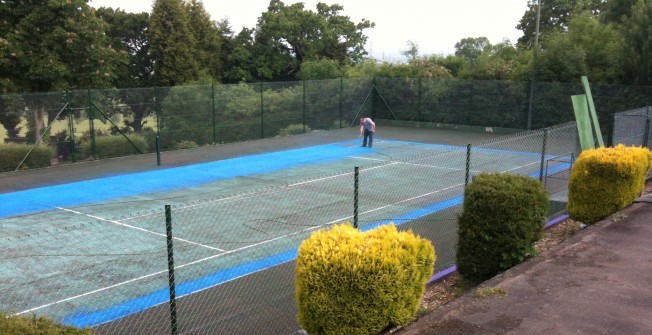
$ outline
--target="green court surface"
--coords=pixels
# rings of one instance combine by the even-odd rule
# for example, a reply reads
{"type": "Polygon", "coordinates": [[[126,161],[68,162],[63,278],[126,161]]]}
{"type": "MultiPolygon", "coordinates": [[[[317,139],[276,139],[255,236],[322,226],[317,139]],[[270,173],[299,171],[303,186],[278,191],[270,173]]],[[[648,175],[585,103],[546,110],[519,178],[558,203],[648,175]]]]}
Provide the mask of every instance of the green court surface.
{"type": "MultiPolygon", "coordinates": [[[[373,148],[360,148],[358,139],[249,155],[177,167],[106,176],[63,185],[51,185],[33,189],[0,194],[6,202],[29,196],[31,203],[21,203],[22,212],[10,207],[0,220],[1,248],[4,256],[0,261],[0,309],[23,314],[32,313],[49,315],[71,325],[97,326],[167,302],[168,266],[164,205],[171,204],[175,266],[178,295],[185,296],[293,260],[299,243],[316,230],[353,220],[354,188],[354,167],[359,167],[359,226],[364,230],[392,222],[409,228],[443,246],[454,242],[456,213],[466,179],[467,148],[463,145],[440,144],[377,138],[373,148]],[[77,191],[81,196],[66,197],[64,193],[77,191]]],[[[505,171],[538,177],[541,165],[541,153],[508,149],[474,148],[468,177],[482,172],[505,171]]],[[[441,248],[439,267],[452,264],[454,247],[441,248]]],[[[568,169],[567,162],[548,159],[552,172],[568,169]]]]}

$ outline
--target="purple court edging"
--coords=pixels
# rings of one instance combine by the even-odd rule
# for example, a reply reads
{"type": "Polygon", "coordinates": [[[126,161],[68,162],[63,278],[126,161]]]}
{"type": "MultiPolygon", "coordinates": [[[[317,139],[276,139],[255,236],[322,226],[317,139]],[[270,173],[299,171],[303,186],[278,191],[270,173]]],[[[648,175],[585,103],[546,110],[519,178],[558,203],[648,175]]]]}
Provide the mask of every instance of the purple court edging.
{"type": "MultiPolygon", "coordinates": [[[[458,271],[456,265],[453,265],[445,269],[436,273],[427,281],[426,286],[431,284],[439,281],[458,271]]],[[[565,214],[554,218],[548,221],[544,227],[546,229],[551,227],[569,218],[569,216],[565,214]]]]}

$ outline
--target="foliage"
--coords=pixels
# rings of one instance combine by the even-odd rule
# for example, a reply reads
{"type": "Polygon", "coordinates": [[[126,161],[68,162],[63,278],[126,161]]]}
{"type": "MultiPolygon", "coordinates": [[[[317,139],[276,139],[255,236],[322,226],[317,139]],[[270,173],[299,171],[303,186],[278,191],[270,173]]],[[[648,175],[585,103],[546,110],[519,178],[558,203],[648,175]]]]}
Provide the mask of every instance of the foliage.
{"type": "Polygon", "coordinates": [[[618,82],[622,73],[620,66],[621,62],[620,53],[622,46],[617,32],[613,26],[602,24],[597,16],[585,12],[571,19],[568,24],[569,28],[568,32],[551,32],[546,40],[542,41],[543,49],[539,57],[537,79],[543,81],[553,81],[570,82],[577,81],[581,76],[586,75],[595,83],[609,83],[618,82]]]}
{"type": "Polygon", "coordinates": [[[579,156],[572,169],[569,184],[569,192],[568,213],[572,219],[586,223],[591,224],[623,208],[632,202],[643,190],[646,175],[652,167],[652,154],[647,148],[619,146],[611,148],[602,148],[586,150],[579,156]]]}
{"type": "MultiPolygon", "coordinates": [[[[146,140],[144,136],[136,134],[128,134],[129,141],[123,135],[95,136],[95,153],[98,159],[117,157],[126,156],[140,153],[134,145],[139,148],[145,153],[147,153],[149,148],[146,140]]],[[[91,157],[93,153],[92,145],[90,140],[81,142],[80,147],[81,156],[85,158],[91,157]]]]}
{"type": "Polygon", "coordinates": [[[321,60],[307,60],[302,63],[301,69],[297,75],[297,78],[304,80],[312,80],[331,79],[338,78],[342,76],[342,71],[339,64],[336,60],[326,59],[321,60]]]}
{"type": "Polygon", "coordinates": [[[13,171],[17,168],[23,159],[27,158],[20,167],[20,169],[30,169],[50,166],[51,159],[54,155],[53,151],[49,147],[43,146],[35,146],[31,153],[32,145],[24,144],[16,144],[11,143],[7,144],[0,144],[0,156],[2,159],[0,162],[0,172],[13,171]]]}
{"type": "Polygon", "coordinates": [[[526,47],[533,47],[535,38],[537,10],[537,6],[541,3],[540,16],[540,34],[545,38],[547,34],[556,31],[566,31],[568,28],[568,24],[575,14],[587,11],[593,13],[597,13],[601,12],[606,1],[600,0],[584,0],[580,1],[574,0],[528,0],[528,9],[524,14],[516,28],[523,31],[523,36],[518,39],[518,45],[526,47]]]}
{"type": "Polygon", "coordinates": [[[117,77],[114,82],[115,86],[122,88],[145,87],[153,86],[152,75],[153,73],[154,61],[149,52],[149,41],[147,37],[147,32],[149,21],[149,14],[145,12],[141,13],[128,13],[122,10],[102,7],[97,10],[97,16],[108,24],[106,33],[112,46],[128,55],[126,66],[121,66],[116,68],[116,73],[117,77]]]}
{"type": "Polygon", "coordinates": [[[292,124],[284,128],[280,129],[278,135],[281,136],[286,136],[306,133],[311,131],[310,127],[306,126],[305,129],[303,124],[292,124]]]}
{"type": "Polygon", "coordinates": [[[62,325],[55,321],[45,317],[29,316],[14,316],[0,312],[0,332],[4,335],[92,335],[93,331],[90,329],[81,329],[70,326],[62,325]]]}
{"type": "Polygon", "coordinates": [[[356,24],[350,21],[349,17],[339,14],[344,9],[340,4],[328,5],[324,3],[318,3],[316,12],[305,10],[303,2],[290,5],[285,5],[281,0],[271,0],[267,11],[263,13],[259,19],[255,34],[255,42],[253,46],[254,61],[257,71],[256,76],[263,79],[291,79],[300,68],[304,60],[332,59],[343,65],[353,64],[361,60],[366,53],[364,48],[367,38],[363,33],[364,29],[373,28],[374,24],[364,19],[356,24]]]}
{"type": "Polygon", "coordinates": [[[416,236],[411,232],[399,232],[393,224],[362,233],[348,225],[337,225],[328,231],[322,230],[314,233],[300,245],[297,258],[296,293],[299,323],[309,334],[377,334],[386,327],[405,324],[412,320],[418,311],[421,298],[425,290],[425,283],[432,275],[436,258],[433,246],[428,240],[416,236]]]}
{"type": "Polygon", "coordinates": [[[153,6],[147,33],[150,46],[150,53],[154,61],[154,82],[160,86],[173,86],[190,82],[197,79],[199,74],[199,66],[196,59],[197,43],[190,26],[188,13],[185,8],[182,0],[156,0],[153,6]]]}
{"type": "Polygon", "coordinates": [[[652,54],[652,2],[648,1],[638,0],[632,8],[632,15],[623,24],[621,31],[624,43],[624,57],[623,62],[625,70],[626,82],[638,85],[652,85],[652,57],[649,56],[652,54]]]}
{"type": "Polygon", "coordinates": [[[191,149],[196,148],[198,147],[197,143],[194,142],[189,140],[184,140],[175,144],[174,147],[175,150],[182,149],[191,149]]]}
{"type": "Polygon", "coordinates": [[[473,282],[480,282],[516,265],[535,253],[534,244],[542,235],[545,220],[549,205],[548,193],[540,182],[531,178],[516,175],[495,173],[484,173],[477,176],[473,182],[466,187],[464,199],[463,211],[459,218],[459,234],[456,264],[458,271],[464,278],[473,282]]]}
{"type": "Polygon", "coordinates": [[[220,57],[222,41],[222,36],[218,27],[211,19],[209,14],[205,9],[202,2],[197,0],[190,0],[185,3],[185,8],[188,13],[189,25],[190,31],[197,42],[196,49],[192,56],[196,59],[200,70],[205,72],[210,77],[217,81],[220,77],[222,72],[222,62],[220,57]]]}
{"type": "Polygon", "coordinates": [[[0,84],[6,85],[0,91],[11,89],[16,91],[43,92],[73,88],[106,87],[116,78],[116,69],[125,59],[126,55],[112,48],[105,34],[106,24],[96,17],[94,10],[89,7],[86,0],[70,0],[68,1],[3,1],[0,10],[3,23],[0,27],[0,66],[0,78],[8,78],[0,84]]]}

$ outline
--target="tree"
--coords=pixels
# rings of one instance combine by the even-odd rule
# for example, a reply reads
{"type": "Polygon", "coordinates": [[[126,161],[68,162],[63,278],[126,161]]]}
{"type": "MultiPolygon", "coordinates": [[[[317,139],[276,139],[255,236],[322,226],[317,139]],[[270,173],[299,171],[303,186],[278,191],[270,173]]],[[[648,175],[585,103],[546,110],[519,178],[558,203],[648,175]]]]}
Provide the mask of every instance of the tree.
{"type": "Polygon", "coordinates": [[[199,66],[196,60],[197,42],[192,33],[187,12],[181,0],[156,0],[153,7],[149,25],[148,36],[150,47],[150,53],[154,60],[154,82],[160,86],[173,86],[193,81],[199,77],[199,66]]]}
{"type": "Polygon", "coordinates": [[[605,4],[605,0],[530,0],[528,3],[528,9],[524,14],[516,28],[523,32],[523,36],[519,38],[517,44],[528,48],[532,48],[535,40],[537,7],[541,3],[540,16],[540,36],[544,36],[553,31],[566,31],[569,23],[574,14],[583,12],[587,10],[595,14],[600,13],[603,9],[605,4]]]}
{"type": "MultiPolygon", "coordinates": [[[[255,68],[254,70],[253,47],[253,29],[243,28],[241,32],[235,37],[231,36],[230,29],[226,30],[222,28],[222,35],[227,36],[222,51],[222,56],[225,64],[222,76],[223,82],[228,83],[250,82],[254,80],[255,68]]],[[[223,22],[223,26],[228,26],[228,22],[223,22]]]]}
{"type": "Polygon", "coordinates": [[[0,29],[3,59],[0,63],[0,77],[9,79],[3,82],[3,90],[37,92],[60,91],[73,88],[102,87],[110,86],[116,77],[116,69],[125,59],[125,55],[112,48],[105,34],[106,24],[95,15],[95,11],[88,6],[86,0],[69,0],[67,1],[28,2],[22,1],[3,1],[0,11],[4,21],[0,29]]]}
{"type": "Polygon", "coordinates": [[[599,17],[588,12],[584,12],[570,20],[568,26],[568,32],[553,32],[542,42],[542,48],[538,64],[537,80],[548,81],[575,82],[582,76],[587,75],[594,83],[613,83],[620,82],[622,76],[621,65],[621,55],[622,45],[614,25],[601,23],[599,17]]]}
{"type": "Polygon", "coordinates": [[[650,56],[652,53],[652,4],[650,1],[638,0],[632,9],[631,17],[624,23],[621,31],[624,43],[624,53],[625,57],[623,60],[627,82],[639,85],[652,85],[652,59],[650,56]]]}
{"type": "Polygon", "coordinates": [[[148,87],[153,86],[152,78],[154,65],[153,60],[149,52],[149,42],[147,38],[147,33],[149,18],[149,14],[145,12],[141,13],[128,13],[122,10],[102,7],[97,10],[97,16],[106,22],[108,26],[106,33],[110,40],[111,45],[115,48],[125,52],[129,56],[127,66],[118,68],[115,86],[120,88],[133,87],[148,87]]]}
{"type": "Polygon", "coordinates": [[[361,60],[366,53],[364,48],[367,38],[363,33],[364,29],[371,28],[375,25],[367,20],[363,20],[356,24],[350,21],[349,17],[340,14],[344,7],[336,4],[329,6],[323,3],[317,4],[317,12],[304,10],[304,3],[297,3],[287,6],[281,0],[271,0],[267,11],[259,18],[255,34],[255,40],[253,52],[257,71],[256,75],[260,78],[267,79],[294,79],[301,64],[304,60],[334,59],[343,65],[353,64],[361,60]]]}
{"type": "Polygon", "coordinates": [[[418,56],[419,52],[419,48],[417,43],[409,40],[408,42],[407,40],[407,49],[403,51],[402,50],[402,55],[406,57],[409,61],[415,60],[418,56]]]}
{"type": "Polygon", "coordinates": [[[219,80],[222,72],[222,63],[220,55],[221,54],[222,38],[218,25],[211,20],[210,16],[206,11],[201,1],[195,0],[191,0],[184,5],[188,13],[190,30],[194,38],[197,42],[195,55],[194,56],[197,60],[199,69],[215,80],[219,80]]]}
{"type": "Polygon", "coordinates": [[[469,38],[464,38],[455,44],[455,55],[464,59],[470,62],[474,62],[480,55],[484,51],[492,46],[488,38],[484,37],[480,37],[476,38],[468,37],[469,38]]]}

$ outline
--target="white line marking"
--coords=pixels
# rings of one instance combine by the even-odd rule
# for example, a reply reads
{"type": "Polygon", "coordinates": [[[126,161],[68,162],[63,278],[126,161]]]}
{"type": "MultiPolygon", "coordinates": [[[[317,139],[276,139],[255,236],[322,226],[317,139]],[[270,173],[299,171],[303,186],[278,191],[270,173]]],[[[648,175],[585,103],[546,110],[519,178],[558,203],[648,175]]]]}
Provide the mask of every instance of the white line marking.
{"type": "MultiPolygon", "coordinates": [[[[346,217],[331,221],[320,225],[307,228],[293,233],[287,234],[236,249],[225,251],[223,253],[207,257],[191,262],[176,266],[175,269],[186,267],[192,265],[216,258],[251,248],[309,231],[324,227],[325,226],[346,220],[353,216],[346,216],[346,217]]],[[[38,310],[86,296],[147,278],[168,272],[165,270],[156,272],[95,290],[71,297],[47,304],[32,308],[15,314],[19,315],[32,312],[38,310]]],[[[430,195],[464,185],[460,183],[449,187],[424,194],[408,199],[402,200],[396,203],[383,206],[363,212],[362,214],[370,213],[376,211],[398,204],[416,199],[425,196],[430,195]]],[[[145,230],[144,229],[128,225],[115,221],[108,220],[90,215],[80,213],[78,214],[88,216],[100,220],[105,221],[139,230],[143,230],[154,234],[161,235],[157,233],[145,230]]],[[[538,162],[533,162],[501,172],[507,172],[525,167],[538,162]]],[[[76,211],[59,208],[77,214],[76,211]]],[[[219,285],[217,284],[203,289],[203,290],[219,285]]],[[[236,278],[229,280],[230,281],[236,278]]]]}
{"type": "MultiPolygon", "coordinates": [[[[57,209],[72,213],[78,215],[84,216],[95,219],[101,221],[106,222],[125,227],[133,229],[152,234],[163,237],[167,237],[167,235],[142,228],[123,223],[118,221],[106,219],[93,215],[84,213],[70,209],[60,207],[56,207],[57,209]]],[[[226,250],[199,243],[176,237],[173,237],[173,239],[179,241],[202,247],[212,250],[223,252],[227,251],[226,250]]]]}
{"type": "MultiPolygon", "coordinates": [[[[417,166],[432,168],[442,169],[456,171],[465,171],[465,169],[452,168],[448,167],[433,165],[423,164],[413,163],[401,161],[388,160],[372,158],[367,157],[355,156],[348,156],[348,157],[356,159],[369,160],[377,161],[390,162],[394,162],[400,164],[410,165],[417,166]]],[[[482,171],[476,170],[470,170],[470,172],[479,173],[483,172],[482,171]]]]}

